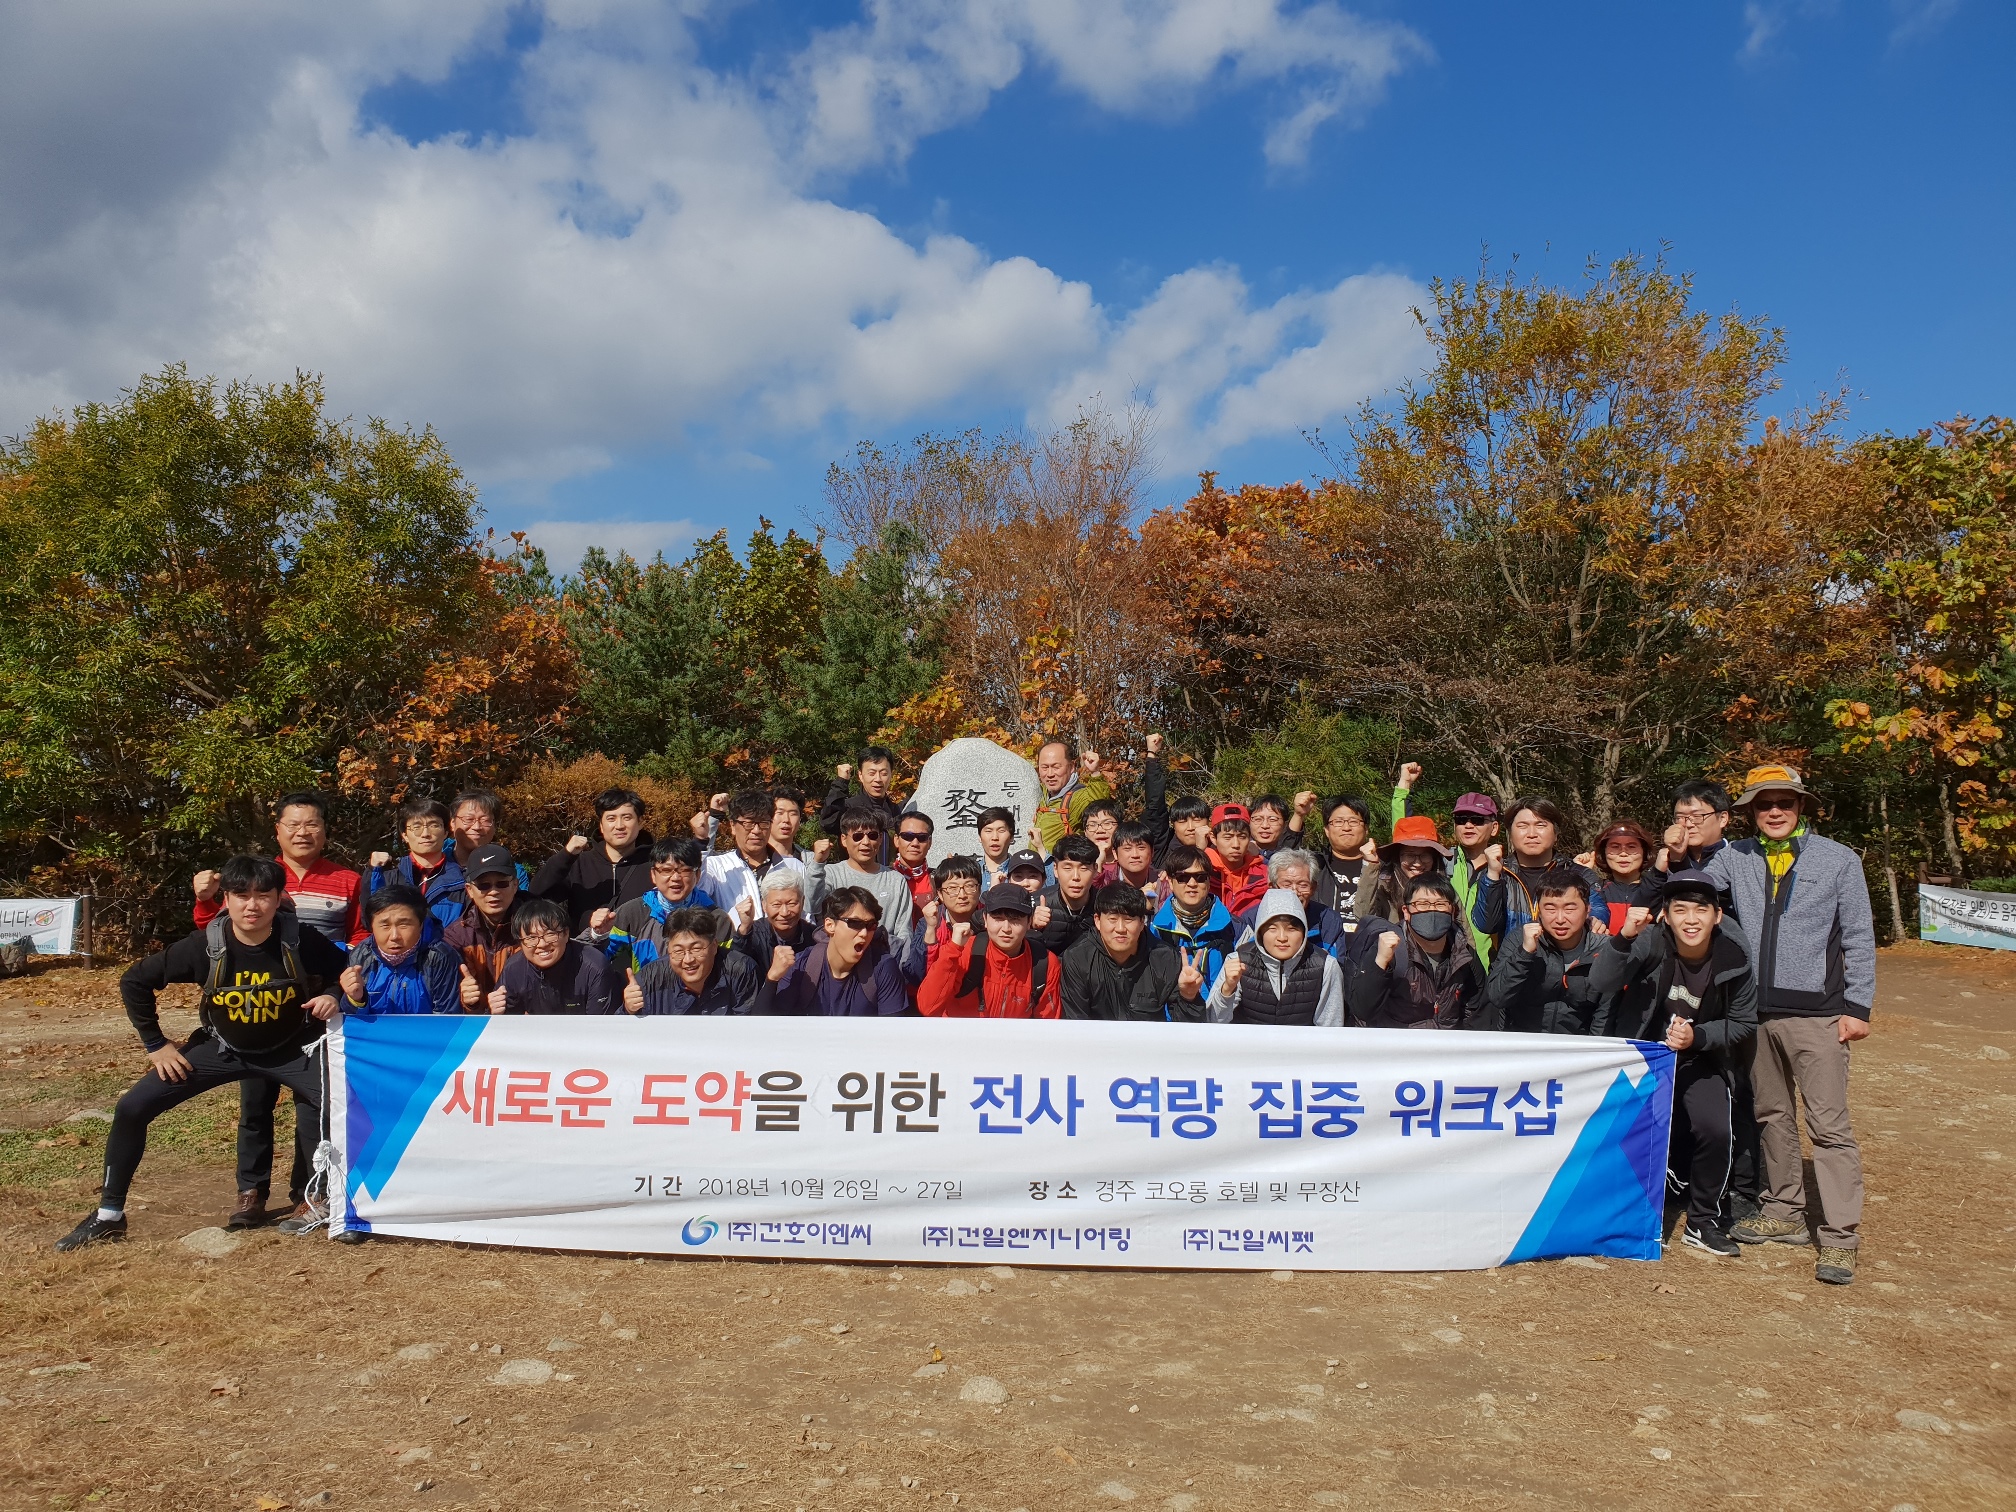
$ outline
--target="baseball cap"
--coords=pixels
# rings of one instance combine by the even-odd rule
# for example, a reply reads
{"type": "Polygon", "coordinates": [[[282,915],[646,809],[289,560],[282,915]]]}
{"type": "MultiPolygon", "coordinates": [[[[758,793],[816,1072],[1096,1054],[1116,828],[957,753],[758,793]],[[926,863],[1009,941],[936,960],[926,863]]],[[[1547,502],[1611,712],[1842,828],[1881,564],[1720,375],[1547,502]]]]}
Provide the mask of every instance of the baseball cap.
{"type": "Polygon", "coordinates": [[[516,876],[516,864],[513,855],[503,845],[491,844],[478,848],[469,858],[462,868],[466,877],[473,879],[488,875],[501,873],[516,876]]]}
{"type": "Polygon", "coordinates": [[[1495,800],[1487,795],[1475,791],[1462,794],[1454,803],[1453,814],[1458,815],[1470,815],[1492,819],[1499,818],[1499,809],[1495,800]]]}
{"type": "Polygon", "coordinates": [[[1005,860],[1003,876],[1011,875],[1018,870],[1031,869],[1041,872],[1047,872],[1046,863],[1038,853],[1032,850],[1025,849],[1009,853],[1005,860]]]}
{"type": "Polygon", "coordinates": [[[1669,873],[1657,891],[1662,902],[1678,896],[1692,896],[1712,901],[1721,906],[1722,888],[1712,876],[1697,868],[1687,868],[1669,873]]]}
{"type": "Polygon", "coordinates": [[[1027,916],[1033,914],[1035,900],[1029,892],[1012,884],[1001,883],[988,890],[982,900],[982,911],[989,913],[1015,913],[1027,916]]]}
{"type": "Polygon", "coordinates": [[[1247,806],[1236,803],[1224,803],[1214,807],[1211,813],[1210,822],[1214,829],[1227,820],[1250,821],[1250,814],[1247,806]]]}

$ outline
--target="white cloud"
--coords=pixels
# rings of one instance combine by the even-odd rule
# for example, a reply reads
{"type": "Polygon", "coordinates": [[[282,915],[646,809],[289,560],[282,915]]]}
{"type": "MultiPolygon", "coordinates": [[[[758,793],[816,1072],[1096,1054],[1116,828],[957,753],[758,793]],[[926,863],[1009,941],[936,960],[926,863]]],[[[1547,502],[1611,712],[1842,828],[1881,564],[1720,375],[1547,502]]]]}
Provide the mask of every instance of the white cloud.
{"type": "MultiPolygon", "coordinates": [[[[0,54],[0,128],[20,150],[0,156],[0,434],[58,406],[108,395],[165,362],[268,379],[322,371],[340,408],[434,423],[479,480],[554,481],[707,428],[731,448],[835,426],[879,426],[968,407],[1052,407],[1139,388],[1156,396],[1164,448],[1183,457],[1318,421],[1407,371],[1415,353],[1397,322],[1418,288],[1382,275],[1257,305],[1231,269],[1180,273],[1135,312],[1102,309],[1089,288],[1021,256],[992,256],[956,236],[914,242],[809,187],[837,164],[902,153],[917,134],[983,108],[987,95],[1034,64],[1111,110],[1169,109],[1220,79],[1269,81],[1302,102],[1272,129],[1269,157],[1291,162],[1323,119],[1366,102],[1419,45],[1324,3],[1289,11],[1275,0],[1025,0],[1001,6],[880,0],[863,26],[818,36],[770,77],[744,79],[701,66],[682,10],[641,0],[551,0],[522,85],[531,136],[412,144],[360,121],[364,92],[403,73],[439,78],[464,51],[500,37],[509,7],[468,0],[416,9],[382,1],[324,12],[230,0],[31,9],[0,54]]],[[[556,559],[574,550],[570,521],[546,521],[556,559]]]]}
{"type": "Polygon", "coordinates": [[[523,527],[530,544],[545,550],[549,564],[556,572],[573,572],[587,548],[598,545],[611,554],[625,551],[642,563],[662,552],[673,561],[702,533],[700,527],[689,519],[661,520],[540,520],[523,527]]]}
{"type": "Polygon", "coordinates": [[[1412,311],[1426,291],[1411,280],[1390,273],[1353,276],[1327,290],[1299,291],[1257,306],[1244,282],[1229,268],[1206,268],[1173,276],[1110,334],[1097,365],[1072,373],[1055,387],[1044,419],[1067,420],[1086,393],[1100,393],[1110,404],[1132,399],[1151,410],[1166,463],[1180,472],[1207,465],[1216,451],[1267,436],[1291,434],[1353,411],[1359,403],[1420,370],[1428,358],[1427,344],[1412,311]]]}

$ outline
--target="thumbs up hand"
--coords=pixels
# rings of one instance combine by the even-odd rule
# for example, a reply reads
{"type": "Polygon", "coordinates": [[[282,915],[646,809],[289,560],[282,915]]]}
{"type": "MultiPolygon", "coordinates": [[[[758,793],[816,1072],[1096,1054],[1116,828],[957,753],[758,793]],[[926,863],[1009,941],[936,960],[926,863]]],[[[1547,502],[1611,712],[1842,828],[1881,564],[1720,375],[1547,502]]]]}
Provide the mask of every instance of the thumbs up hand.
{"type": "Polygon", "coordinates": [[[627,970],[627,982],[623,994],[623,1003],[626,1011],[634,1015],[641,1013],[644,1003],[644,993],[639,982],[634,966],[627,970]]]}
{"type": "Polygon", "coordinates": [[[459,996],[464,1009],[473,1009],[479,1006],[482,1000],[481,989],[469,966],[465,964],[460,968],[459,996]]]}

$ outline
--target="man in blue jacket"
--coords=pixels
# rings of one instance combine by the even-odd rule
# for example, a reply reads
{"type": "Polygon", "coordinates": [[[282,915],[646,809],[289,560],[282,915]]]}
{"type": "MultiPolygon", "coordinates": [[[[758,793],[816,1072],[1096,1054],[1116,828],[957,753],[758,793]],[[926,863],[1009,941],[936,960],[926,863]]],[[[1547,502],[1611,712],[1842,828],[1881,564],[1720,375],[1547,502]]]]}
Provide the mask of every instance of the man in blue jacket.
{"type": "Polygon", "coordinates": [[[1875,936],[1866,879],[1857,853],[1812,831],[1808,818],[1818,802],[1797,771],[1781,764],[1752,768],[1734,808],[1748,814],[1756,834],[1723,847],[1708,860],[1705,873],[1728,891],[1757,974],[1760,1025],[1752,1060],[1752,1083],[1764,1161],[1765,1189],[1759,1215],[1738,1222],[1730,1233],[1738,1242],[1808,1244],[1807,1195],[1795,1105],[1803,1100],[1823,1220],[1818,1235],[1817,1281],[1840,1285],[1854,1280],[1864,1193],[1860,1159],[1848,1112],[1849,1045],[1869,1034],[1875,984],[1875,936]]]}

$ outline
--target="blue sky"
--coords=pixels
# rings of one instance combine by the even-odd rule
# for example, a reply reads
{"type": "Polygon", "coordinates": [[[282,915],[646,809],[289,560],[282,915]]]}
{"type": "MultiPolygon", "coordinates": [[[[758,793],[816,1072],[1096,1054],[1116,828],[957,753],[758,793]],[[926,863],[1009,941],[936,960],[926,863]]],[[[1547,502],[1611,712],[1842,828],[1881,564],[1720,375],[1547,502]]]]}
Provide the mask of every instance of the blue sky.
{"type": "Polygon", "coordinates": [[[1052,423],[1093,394],[1156,405],[1162,501],[1180,499],[1202,465],[1233,482],[1303,478],[1319,465],[1302,438],[1421,366],[1404,314],[1429,279],[1473,274],[1483,251],[1547,280],[1576,281],[1586,259],[1667,248],[1706,308],[1767,315],[1788,334],[1785,407],[1847,384],[1856,428],[1912,429],[1952,415],[2016,409],[2011,370],[2015,8],[1972,0],[1773,0],[1707,5],[1292,4],[1282,0],[1150,0],[1120,8],[888,0],[870,19],[846,5],[612,3],[598,17],[455,0],[420,21],[367,6],[347,29],[268,23],[194,84],[153,76],[176,61],[138,40],[127,58],[52,21],[24,68],[137,100],[133,132],[165,118],[147,97],[189,90],[167,146],[136,137],[119,159],[172,154],[143,186],[122,184],[107,142],[101,204],[79,206],[30,184],[0,237],[0,423],[108,392],[162,359],[265,377],[316,368],[355,411],[436,424],[482,486],[494,524],[530,528],[565,565],[588,540],[677,551],[695,533],[815,514],[823,469],[861,436],[898,441],[930,428],[1052,423]],[[140,253],[134,229],[152,224],[172,251],[140,253]]]}

